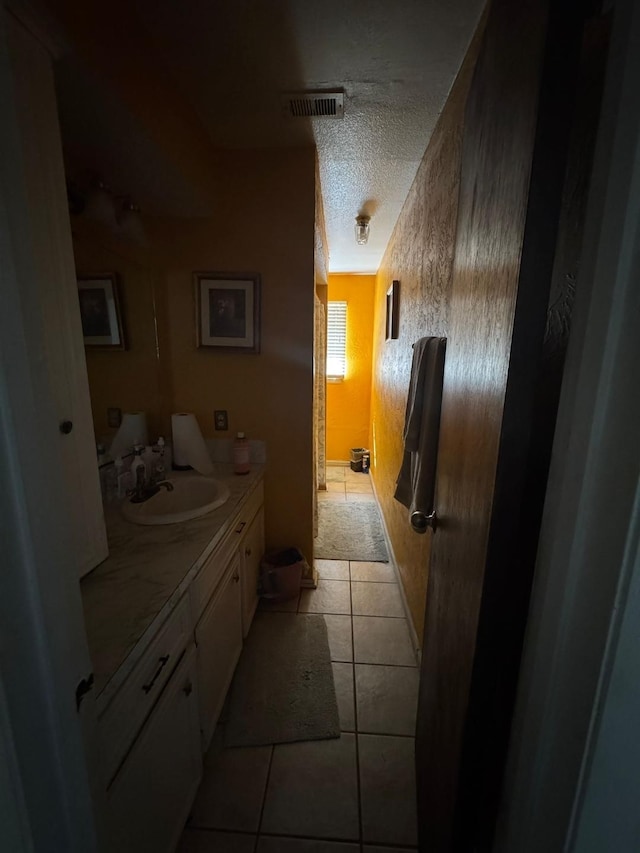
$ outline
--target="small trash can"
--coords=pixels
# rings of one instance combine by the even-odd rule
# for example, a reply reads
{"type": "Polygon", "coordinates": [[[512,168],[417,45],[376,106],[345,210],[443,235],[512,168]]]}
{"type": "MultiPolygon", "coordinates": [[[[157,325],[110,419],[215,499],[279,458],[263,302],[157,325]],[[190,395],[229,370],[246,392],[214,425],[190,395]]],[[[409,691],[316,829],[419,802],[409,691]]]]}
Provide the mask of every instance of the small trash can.
{"type": "Polygon", "coordinates": [[[299,592],[303,572],[308,565],[302,553],[296,548],[288,548],[269,551],[262,558],[260,568],[259,595],[269,601],[284,601],[294,598],[299,592]]]}
{"type": "Polygon", "coordinates": [[[350,467],[352,471],[362,472],[362,459],[364,454],[367,450],[364,448],[352,448],[350,452],[350,467]]]}

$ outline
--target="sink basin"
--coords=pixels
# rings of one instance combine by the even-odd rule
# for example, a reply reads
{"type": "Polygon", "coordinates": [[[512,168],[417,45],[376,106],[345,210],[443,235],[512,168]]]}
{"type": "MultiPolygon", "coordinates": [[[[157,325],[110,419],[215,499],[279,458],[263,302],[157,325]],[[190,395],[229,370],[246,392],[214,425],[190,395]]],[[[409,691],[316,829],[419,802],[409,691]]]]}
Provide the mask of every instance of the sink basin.
{"type": "Polygon", "coordinates": [[[152,497],[142,503],[133,503],[129,500],[123,504],[122,511],[125,518],[131,522],[143,525],[158,525],[182,522],[205,515],[224,504],[229,498],[229,489],[224,483],[213,478],[196,475],[169,479],[173,486],[172,492],[162,488],[152,497]]]}

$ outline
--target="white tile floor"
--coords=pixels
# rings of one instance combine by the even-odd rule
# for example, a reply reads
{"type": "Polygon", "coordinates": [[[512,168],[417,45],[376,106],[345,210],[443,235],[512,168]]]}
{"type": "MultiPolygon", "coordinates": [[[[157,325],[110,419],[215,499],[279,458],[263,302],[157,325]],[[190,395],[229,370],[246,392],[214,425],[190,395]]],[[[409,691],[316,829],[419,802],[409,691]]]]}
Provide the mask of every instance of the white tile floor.
{"type": "MultiPolygon", "coordinates": [[[[416,846],[414,758],[414,734],[419,675],[415,655],[393,568],[387,564],[352,561],[315,560],[319,575],[318,590],[304,590],[297,600],[261,609],[305,613],[323,613],[327,624],[342,734],[339,739],[240,749],[211,749],[205,761],[204,777],[178,853],[350,853],[362,850],[388,853],[416,846]]],[[[328,469],[329,489],[320,500],[374,500],[368,476],[332,467],[328,469]]]]}

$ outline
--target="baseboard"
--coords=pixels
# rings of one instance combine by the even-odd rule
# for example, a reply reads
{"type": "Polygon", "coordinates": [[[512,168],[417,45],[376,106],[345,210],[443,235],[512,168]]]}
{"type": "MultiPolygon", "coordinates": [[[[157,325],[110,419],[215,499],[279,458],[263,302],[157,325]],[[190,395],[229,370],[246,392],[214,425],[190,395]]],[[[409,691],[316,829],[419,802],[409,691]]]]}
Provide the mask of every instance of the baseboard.
{"type": "Polygon", "coordinates": [[[308,588],[313,589],[317,589],[318,579],[318,572],[315,566],[311,566],[311,575],[302,578],[300,586],[302,590],[303,589],[308,588]]]}
{"type": "Polygon", "coordinates": [[[408,604],[403,584],[397,568],[397,563],[389,535],[384,514],[382,511],[376,488],[375,477],[370,475],[374,495],[378,508],[381,520],[384,538],[398,585],[405,614],[418,664],[419,667],[421,663],[421,647],[408,604]]]}
{"type": "Polygon", "coordinates": [[[341,460],[326,460],[326,466],[343,467],[349,467],[350,463],[349,461],[341,460]]]}

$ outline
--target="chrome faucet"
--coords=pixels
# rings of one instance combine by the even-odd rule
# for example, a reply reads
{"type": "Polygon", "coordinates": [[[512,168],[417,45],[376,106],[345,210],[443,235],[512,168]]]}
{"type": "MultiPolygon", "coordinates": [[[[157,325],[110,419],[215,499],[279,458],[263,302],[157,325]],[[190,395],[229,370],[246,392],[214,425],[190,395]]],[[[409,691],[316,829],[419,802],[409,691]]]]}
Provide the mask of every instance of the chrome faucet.
{"type": "Polygon", "coordinates": [[[135,469],[135,481],[134,488],[128,491],[127,494],[131,499],[131,503],[139,503],[144,502],[159,492],[160,488],[165,488],[168,492],[173,491],[174,487],[172,483],[168,480],[162,480],[154,483],[153,477],[146,478],[144,466],[141,465],[135,469]]]}

